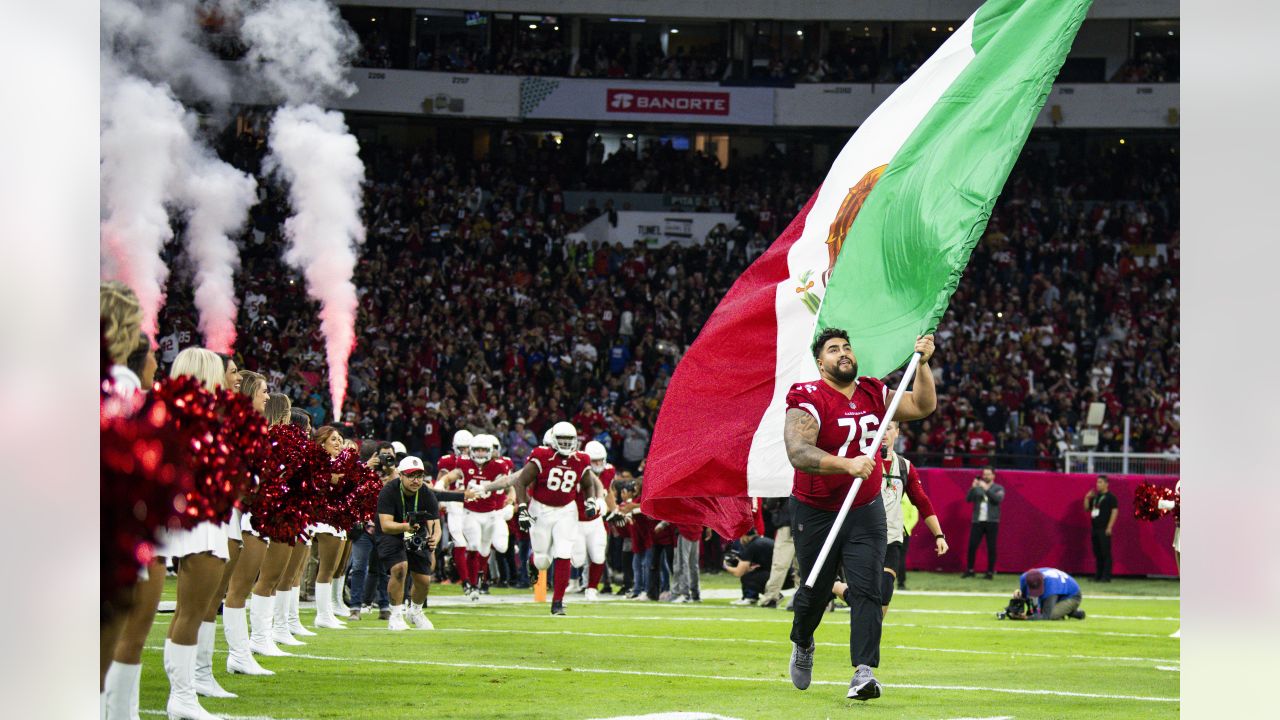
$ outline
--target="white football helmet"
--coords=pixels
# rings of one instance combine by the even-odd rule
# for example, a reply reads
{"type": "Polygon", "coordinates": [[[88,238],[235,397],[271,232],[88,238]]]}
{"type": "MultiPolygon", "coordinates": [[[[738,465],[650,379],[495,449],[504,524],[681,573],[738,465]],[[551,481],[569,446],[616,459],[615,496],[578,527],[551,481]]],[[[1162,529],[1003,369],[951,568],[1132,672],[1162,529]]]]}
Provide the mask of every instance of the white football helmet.
{"type": "Polygon", "coordinates": [[[453,453],[459,457],[467,457],[475,437],[467,430],[463,429],[455,432],[452,442],[453,453]]]}
{"type": "Polygon", "coordinates": [[[608,453],[602,443],[592,440],[586,444],[584,449],[591,461],[591,467],[598,473],[604,470],[608,453]]]}
{"type": "Polygon", "coordinates": [[[492,459],[494,455],[496,440],[492,435],[484,434],[478,434],[472,439],[470,448],[471,458],[477,465],[482,465],[492,459]]]}
{"type": "Polygon", "coordinates": [[[569,456],[577,452],[579,443],[578,437],[576,429],[570,422],[564,421],[560,421],[554,425],[551,431],[553,444],[552,446],[560,455],[569,456]]]}
{"type": "Polygon", "coordinates": [[[544,434],[542,440],[543,446],[554,449],[555,448],[554,429],[548,429],[544,434]]]}

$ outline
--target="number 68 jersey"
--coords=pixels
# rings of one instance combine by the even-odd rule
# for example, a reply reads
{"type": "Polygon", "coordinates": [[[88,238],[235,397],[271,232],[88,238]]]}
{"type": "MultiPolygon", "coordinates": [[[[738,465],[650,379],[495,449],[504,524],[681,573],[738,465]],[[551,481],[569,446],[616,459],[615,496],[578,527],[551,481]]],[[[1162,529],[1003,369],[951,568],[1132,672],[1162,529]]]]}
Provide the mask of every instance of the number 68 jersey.
{"type": "MultiPolygon", "coordinates": [[[[798,409],[812,416],[820,424],[816,446],[829,454],[851,458],[867,454],[886,413],[887,388],[880,380],[869,377],[858,377],[852,395],[848,398],[821,379],[792,385],[786,397],[786,410],[798,409]]],[[[854,479],[852,475],[815,475],[796,470],[793,482],[793,496],[811,507],[837,512],[854,479]]],[[[874,500],[881,491],[882,471],[878,461],[872,474],[862,483],[852,505],[857,508],[874,500]]]]}
{"type": "Polygon", "coordinates": [[[548,447],[537,447],[530,456],[528,462],[535,464],[538,470],[538,475],[529,492],[530,497],[545,505],[559,507],[573,503],[584,472],[590,467],[590,460],[586,452],[577,452],[567,457],[548,447]]]}

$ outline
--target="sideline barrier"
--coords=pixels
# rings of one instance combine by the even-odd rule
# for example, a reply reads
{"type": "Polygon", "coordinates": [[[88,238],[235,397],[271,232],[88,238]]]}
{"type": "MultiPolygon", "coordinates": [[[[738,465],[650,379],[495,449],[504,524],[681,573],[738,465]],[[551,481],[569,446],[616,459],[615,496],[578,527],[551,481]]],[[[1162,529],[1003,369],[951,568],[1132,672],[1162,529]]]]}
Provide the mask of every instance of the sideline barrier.
{"type": "MultiPolygon", "coordinates": [[[[1084,496],[1095,484],[1097,474],[1071,474],[997,469],[997,482],[1007,491],[1001,507],[997,548],[997,572],[1020,573],[1037,566],[1053,566],[1081,578],[1091,578],[1095,567],[1090,540],[1090,515],[1083,507],[1084,496]]],[[[1172,545],[1175,523],[1170,514],[1153,523],[1133,518],[1133,491],[1141,481],[1172,488],[1179,479],[1175,476],[1109,475],[1110,491],[1117,496],[1120,511],[1112,535],[1113,575],[1178,575],[1172,545]]],[[[921,521],[913,532],[907,558],[908,570],[958,572],[964,571],[973,506],[964,500],[973,480],[981,471],[972,468],[958,469],[919,468],[921,480],[946,534],[951,551],[938,559],[928,530],[921,521]]],[[[980,573],[986,570],[985,543],[979,548],[974,569],[980,573]]]]}

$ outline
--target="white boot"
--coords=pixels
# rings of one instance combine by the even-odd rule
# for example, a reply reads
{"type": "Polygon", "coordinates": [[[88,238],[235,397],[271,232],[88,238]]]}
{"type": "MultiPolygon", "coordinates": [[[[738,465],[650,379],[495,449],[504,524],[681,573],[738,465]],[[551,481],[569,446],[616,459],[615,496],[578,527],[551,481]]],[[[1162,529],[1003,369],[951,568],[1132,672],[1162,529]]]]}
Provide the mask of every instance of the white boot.
{"type": "Polygon", "coordinates": [[[317,634],[306,628],[300,621],[300,587],[293,587],[288,594],[288,625],[290,633],[295,637],[304,636],[314,636],[317,634]]]}
{"type": "Polygon", "coordinates": [[[251,628],[250,643],[250,649],[252,653],[267,656],[289,656],[290,654],[278,648],[272,638],[272,630],[273,616],[272,609],[273,601],[272,597],[250,594],[249,612],[251,628]]]}
{"type": "Polygon", "coordinates": [[[345,603],[343,595],[346,583],[346,575],[334,579],[332,584],[333,588],[333,612],[340,620],[350,615],[351,610],[345,603]]]}
{"type": "Polygon", "coordinates": [[[219,717],[207,712],[201,707],[194,687],[193,678],[196,660],[197,645],[178,645],[167,639],[164,648],[164,667],[170,683],[170,691],[166,707],[169,720],[222,720],[219,717]]]}
{"type": "Polygon", "coordinates": [[[109,668],[105,680],[105,700],[106,704],[104,717],[108,720],[135,720],[138,716],[138,703],[141,669],[141,664],[124,664],[114,661],[109,668]]]}
{"type": "Polygon", "coordinates": [[[212,671],[214,648],[216,637],[216,622],[202,622],[198,632],[197,652],[193,676],[193,684],[198,694],[205,697],[224,698],[234,698],[239,696],[222,688],[216,680],[212,671]]]}
{"type": "Polygon", "coordinates": [[[288,616],[288,606],[289,598],[288,594],[277,591],[273,597],[272,610],[273,610],[272,639],[277,645],[296,646],[302,646],[306,644],[294,638],[289,629],[288,616]]]}
{"type": "Polygon", "coordinates": [[[334,617],[332,605],[333,603],[331,583],[317,583],[315,587],[315,593],[317,612],[313,625],[318,628],[345,629],[345,625],[340,622],[334,617]]]}
{"type": "Polygon", "coordinates": [[[247,609],[224,607],[223,614],[224,633],[229,649],[226,666],[227,672],[231,674],[260,675],[274,675],[274,672],[261,667],[257,662],[250,649],[250,642],[247,621],[247,609]]]}

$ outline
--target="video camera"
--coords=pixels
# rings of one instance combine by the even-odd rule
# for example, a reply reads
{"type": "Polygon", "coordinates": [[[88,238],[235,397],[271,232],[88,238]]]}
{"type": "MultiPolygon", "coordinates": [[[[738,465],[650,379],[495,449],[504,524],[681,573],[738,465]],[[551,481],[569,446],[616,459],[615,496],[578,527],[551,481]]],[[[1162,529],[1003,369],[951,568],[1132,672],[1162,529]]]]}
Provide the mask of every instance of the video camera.
{"type": "Polygon", "coordinates": [[[1034,612],[1034,605],[1030,599],[1021,597],[1012,597],[1006,608],[996,613],[996,619],[1001,620],[1007,619],[1014,620],[1024,620],[1030,617],[1034,612]]]}
{"type": "Polygon", "coordinates": [[[421,557],[429,557],[433,550],[431,537],[428,531],[427,522],[431,519],[427,511],[411,511],[406,514],[406,522],[412,525],[417,525],[418,529],[405,540],[406,552],[421,557]]]}
{"type": "Polygon", "coordinates": [[[397,462],[394,449],[390,448],[383,448],[376,453],[375,458],[378,469],[381,475],[385,476],[389,476],[393,474],[397,467],[397,462]]]}

